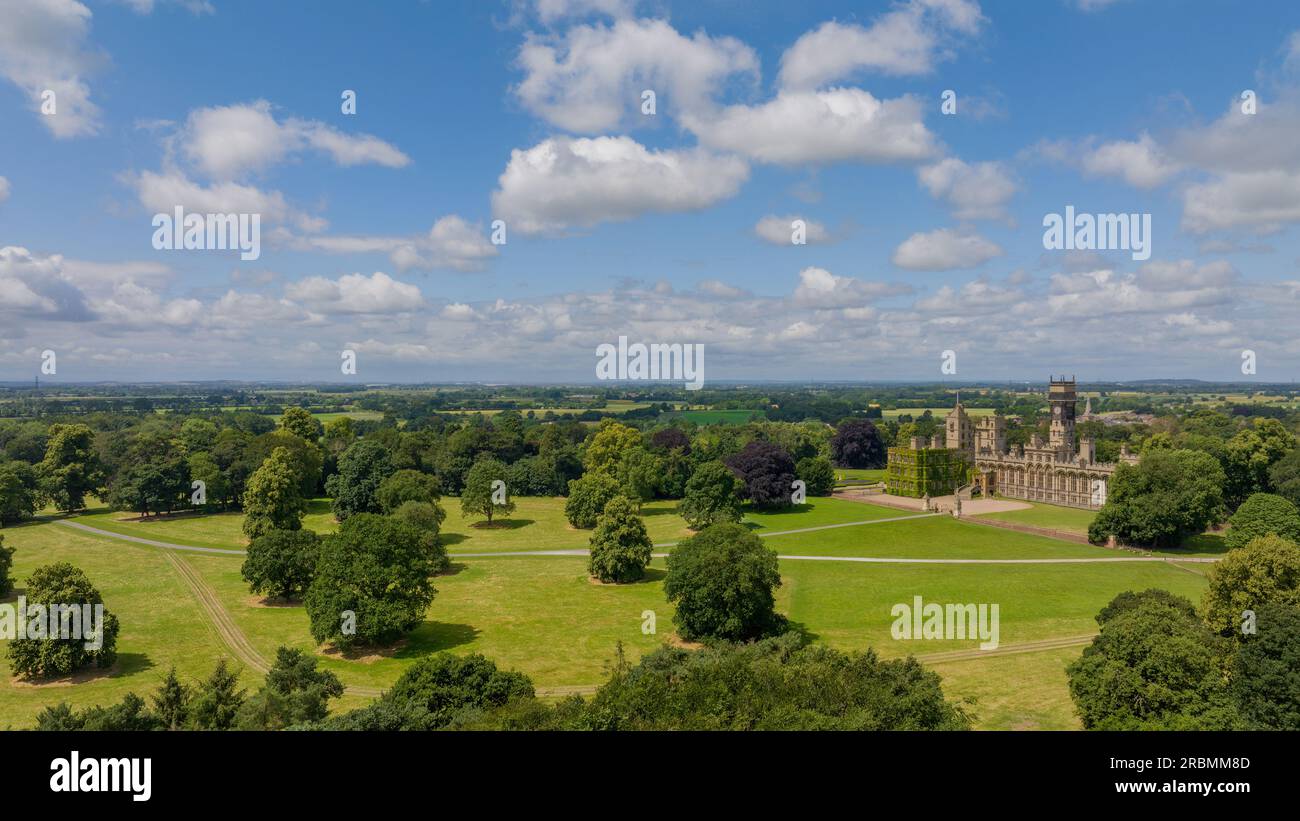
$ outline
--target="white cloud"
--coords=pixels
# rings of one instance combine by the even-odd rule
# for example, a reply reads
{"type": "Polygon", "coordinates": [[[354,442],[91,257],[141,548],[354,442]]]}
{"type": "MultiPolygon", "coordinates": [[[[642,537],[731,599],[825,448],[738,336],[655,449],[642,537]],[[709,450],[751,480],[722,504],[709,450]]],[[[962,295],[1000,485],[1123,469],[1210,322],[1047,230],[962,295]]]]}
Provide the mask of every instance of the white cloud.
{"type": "Polygon", "coordinates": [[[895,249],[892,260],[895,265],[909,270],[942,271],[973,268],[1003,254],[1003,250],[1000,246],[973,233],[961,233],[952,229],[940,229],[929,232],[913,234],[895,249]]]}
{"type": "Polygon", "coordinates": [[[592,14],[601,14],[617,19],[630,16],[634,11],[636,0],[536,0],[536,14],[543,23],[550,24],[563,19],[584,16],[592,14]]]}
{"type": "Polygon", "coordinates": [[[915,162],[929,158],[938,151],[934,135],[924,126],[920,102],[909,97],[881,101],[862,89],[839,88],[818,92],[783,92],[769,102],[755,106],[735,105],[707,115],[683,114],[682,121],[706,146],[739,153],[761,162],[788,165],[831,163],[849,160],[870,163],[915,162]]]}
{"type": "Polygon", "coordinates": [[[836,276],[826,269],[817,267],[808,267],[799,272],[799,283],[793,294],[794,302],[802,307],[823,308],[835,308],[856,307],[883,298],[909,292],[911,287],[891,283],[866,281],[848,277],[836,276]]]}
{"type": "Polygon", "coordinates": [[[917,301],[915,308],[923,312],[946,314],[958,313],[962,314],[981,313],[1003,310],[1019,302],[1024,298],[1022,293],[1016,289],[995,284],[982,277],[964,284],[959,290],[947,285],[942,286],[934,295],[917,301]]]}
{"type": "Polygon", "coordinates": [[[573,227],[589,227],[601,222],[628,220],[649,212],[697,211],[734,195],[748,177],[748,166],[738,158],[717,155],[702,149],[653,151],[627,137],[570,138],[555,137],[526,150],[515,149],[492,197],[494,214],[506,221],[509,230],[530,234],[561,231],[573,227]]]}
{"type": "Polygon", "coordinates": [[[754,228],[755,234],[761,239],[771,244],[782,246],[792,245],[793,228],[792,223],[796,220],[802,220],[804,224],[805,238],[808,244],[827,243],[831,238],[825,226],[818,222],[796,215],[785,216],[769,215],[759,219],[754,228]]]}
{"type": "Polygon", "coordinates": [[[723,282],[719,280],[705,280],[698,283],[698,289],[702,292],[714,297],[722,299],[738,299],[749,295],[747,291],[723,282]]]}
{"type": "Polygon", "coordinates": [[[862,70],[873,70],[892,75],[917,75],[931,72],[938,61],[948,56],[944,45],[949,31],[967,35],[976,34],[983,20],[978,4],[970,0],[915,0],[901,4],[879,16],[868,26],[831,21],[804,35],[783,55],[779,81],[786,89],[811,89],[842,80],[862,70]]]}
{"type": "Polygon", "coordinates": [[[359,273],[344,275],[335,280],[317,276],[291,283],[284,288],[287,299],[301,302],[323,313],[338,314],[386,314],[405,313],[418,310],[425,304],[419,287],[395,280],[382,272],[376,272],[368,276],[359,273]]]}
{"type": "Polygon", "coordinates": [[[1175,261],[1156,260],[1146,263],[1138,270],[1137,281],[1147,290],[1164,291],[1189,290],[1224,288],[1233,285],[1239,277],[1237,270],[1227,261],[1219,260],[1199,265],[1193,260],[1186,259],[1175,261]]]}
{"type": "Polygon", "coordinates": [[[1086,152],[1082,158],[1082,167],[1088,173],[1101,176],[1117,176],[1136,188],[1151,189],[1164,184],[1181,170],[1181,165],[1170,159],[1148,134],[1144,133],[1135,141],[1117,141],[1105,143],[1086,152]]]}
{"type": "Polygon", "coordinates": [[[517,60],[526,77],[513,89],[524,107],[558,127],[574,132],[595,133],[610,130],[640,117],[641,93],[648,88],[656,92],[658,112],[696,111],[710,106],[713,94],[734,75],[758,77],[758,58],[752,49],[732,37],[711,37],[702,31],[686,38],[664,20],[622,20],[609,25],[577,25],[558,37],[530,34],[521,49],[517,60]]]}
{"type": "Polygon", "coordinates": [[[140,203],[150,212],[171,214],[178,205],[188,212],[203,213],[237,213],[260,214],[264,229],[270,223],[291,223],[301,231],[316,232],[325,228],[325,221],[290,206],[279,191],[265,192],[255,187],[227,181],[205,186],[190,179],[174,169],[161,173],[148,171],[125,175],[124,180],[135,189],[140,203]]]}
{"type": "Polygon", "coordinates": [[[296,246],[340,254],[379,252],[386,253],[399,270],[443,268],[465,271],[481,269],[486,262],[497,255],[498,251],[481,230],[457,215],[448,215],[438,219],[427,234],[407,237],[397,236],[366,236],[348,235],[308,237],[297,242],[296,246]]]}
{"type": "Polygon", "coordinates": [[[935,164],[918,169],[918,179],[931,195],[946,202],[952,207],[954,215],[960,219],[999,219],[1006,217],[1005,206],[1019,187],[1011,172],[999,162],[966,163],[959,159],[950,157],[935,164]]]}
{"type": "Polygon", "coordinates": [[[30,108],[57,139],[93,135],[99,131],[100,110],[90,99],[90,88],[85,78],[103,62],[103,56],[90,50],[86,43],[92,15],[90,9],[76,0],[21,0],[4,4],[4,23],[0,27],[0,74],[23,91],[28,98],[30,108]],[[41,114],[42,96],[47,90],[54,92],[55,114],[41,114]]]}
{"type": "Polygon", "coordinates": [[[308,148],[328,153],[338,165],[378,164],[388,167],[402,167],[410,163],[410,158],[390,143],[369,135],[347,135],[322,122],[290,118],[279,123],[272,114],[270,102],[259,100],[252,103],[196,109],[190,113],[184,127],[176,138],[185,157],[212,179],[223,180],[235,179],[251,171],[260,171],[308,148]]]}

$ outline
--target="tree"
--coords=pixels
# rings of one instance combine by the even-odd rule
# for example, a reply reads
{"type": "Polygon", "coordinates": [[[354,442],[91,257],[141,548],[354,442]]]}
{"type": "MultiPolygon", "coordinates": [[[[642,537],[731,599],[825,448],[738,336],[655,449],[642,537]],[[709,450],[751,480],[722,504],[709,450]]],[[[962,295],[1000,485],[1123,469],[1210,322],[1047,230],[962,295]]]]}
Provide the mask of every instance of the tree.
{"type": "Polygon", "coordinates": [[[189,726],[194,729],[205,730],[228,730],[234,727],[236,718],[245,700],[246,690],[238,687],[239,671],[230,669],[223,657],[218,662],[212,674],[198,685],[189,708],[189,726]]]}
{"type": "Polygon", "coordinates": [[[84,667],[109,668],[116,660],[115,644],[119,629],[117,617],[104,608],[103,597],[81,570],[64,561],[37,568],[28,579],[25,592],[29,619],[35,620],[36,606],[41,608],[40,634],[35,636],[30,623],[26,637],[13,639],[8,646],[13,672],[35,678],[67,676],[84,667]],[[58,631],[57,637],[49,630],[52,620],[58,631]]]}
{"type": "Polygon", "coordinates": [[[96,493],[102,488],[104,477],[103,466],[94,448],[94,433],[88,426],[81,424],[54,424],[49,429],[49,438],[44,458],[37,469],[43,493],[53,501],[59,511],[69,512],[84,508],[86,495],[96,493]]]}
{"type": "Polygon", "coordinates": [[[678,508],[678,512],[692,529],[699,530],[709,525],[721,522],[740,522],[741,514],[740,483],[735,474],[721,462],[713,461],[699,465],[686,484],[684,497],[678,508]]]}
{"type": "Polygon", "coordinates": [[[515,510],[515,503],[505,487],[498,491],[494,486],[497,481],[504,483],[508,469],[504,463],[492,457],[483,457],[474,463],[465,478],[465,485],[461,493],[461,505],[462,513],[467,516],[485,516],[490,526],[495,512],[506,517],[515,510]]]}
{"type": "Polygon", "coordinates": [[[376,497],[383,513],[390,514],[406,502],[422,502],[434,504],[441,498],[441,488],[437,478],[417,470],[406,469],[397,471],[383,480],[376,491],[376,497]]]}
{"type": "Polygon", "coordinates": [[[229,497],[230,490],[228,481],[211,454],[207,452],[197,452],[191,454],[188,458],[189,475],[191,482],[197,481],[202,482],[207,505],[224,505],[224,501],[229,497]]]}
{"type": "Polygon", "coordinates": [[[353,443],[339,458],[338,473],[327,479],[327,492],[333,497],[332,508],[337,519],[342,522],[351,516],[362,513],[381,513],[382,509],[377,497],[379,485],[394,472],[389,451],[377,442],[367,439],[360,439],[353,443]]]}
{"type": "Polygon", "coordinates": [[[565,515],[570,525],[576,528],[594,528],[606,504],[619,493],[619,484],[614,478],[604,473],[589,473],[579,479],[568,481],[569,494],[565,503],[565,515]]]}
{"type": "Polygon", "coordinates": [[[39,508],[41,499],[36,471],[27,463],[19,461],[0,462],[0,525],[13,524],[30,518],[39,508]]]}
{"type": "Polygon", "coordinates": [[[652,546],[643,521],[638,515],[635,503],[623,496],[616,496],[608,502],[597,522],[595,530],[590,540],[589,573],[600,581],[608,583],[627,583],[643,578],[652,553],[652,546]]]}
{"type": "Polygon", "coordinates": [[[296,725],[321,721],[327,716],[329,699],[341,696],[345,689],[335,673],[317,669],[317,659],[296,648],[281,647],[277,648],[276,661],[267,674],[265,685],[241,706],[235,721],[236,728],[250,730],[279,730],[296,725]]]}
{"type": "Polygon", "coordinates": [[[337,533],[323,538],[315,576],[304,598],[312,634],[317,642],[331,641],[344,652],[355,644],[388,644],[421,623],[436,592],[429,581],[437,568],[421,533],[413,527],[389,517],[358,513],[344,521],[337,533]]]}
{"type": "Polygon", "coordinates": [[[1245,611],[1257,611],[1266,604],[1274,602],[1289,605],[1300,605],[1300,547],[1278,536],[1271,535],[1255,538],[1242,547],[1231,551],[1222,559],[1211,566],[1207,575],[1208,587],[1202,598],[1201,613],[1206,623],[1220,635],[1241,637],[1245,611]]]}
{"type": "Polygon", "coordinates": [[[215,445],[219,431],[217,427],[213,422],[206,419],[195,417],[189,417],[181,424],[179,438],[185,453],[190,455],[200,452],[210,451],[215,445]]]}
{"type": "Polygon", "coordinates": [[[1252,427],[1239,431],[1226,444],[1222,459],[1226,476],[1225,497],[1229,508],[1239,505],[1251,494],[1270,490],[1269,477],[1270,468],[1296,447],[1296,438],[1276,419],[1256,418],[1252,427]]]}
{"type": "Polygon", "coordinates": [[[807,644],[799,634],[792,632],[746,644],[719,643],[696,651],[666,645],[642,657],[636,667],[618,666],[589,702],[577,707],[562,705],[540,719],[545,729],[548,718],[560,728],[615,730],[848,730],[865,731],[966,730],[972,721],[959,704],[945,698],[940,677],[913,658],[881,660],[874,650],[846,653],[820,644],[807,644]]]}
{"type": "Polygon", "coordinates": [[[108,482],[106,500],[113,509],[135,511],[146,517],[150,512],[157,514],[170,511],[188,504],[191,487],[191,477],[188,463],[178,447],[162,437],[142,434],[130,447],[126,456],[127,462],[108,482]]]}
{"type": "Polygon", "coordinates": [[[1208,454],[1187,450],[1159,450],[1145,453],[1137,465],[1121,464],[1114,473],[1109,484],[1106,502],[1089,527],[1089,539],[1094,543],[1104,543],[1111,534],[1124,544],[1154,547],[1176,547],[1188,536],[1200,533],[1207,527],[1221,521],[1225,513],[1222,488],[1224,475],[1218,461],[1208,454]]]}
{"type": "Polygon", "coordinates": [[[1067,670],[1071,695],[1086,730],[1219,730],[1236,728],[1236,713],[1229,698],[1223,668],[1227,653],[1227,646],[1186,610],[1188,602],[1178,603],[1147,596],[1132,607],[1122,607],[1107,620],[1098,619],[1102,631],[1067,670]]]}
{"type": "Polygon", "coordinates": [[[1239,548],[1258,536],[1276,535],[1295,543],[1300,543],[1300,509],[1284,497],[1265,493],[1253,493],[1229,519],[1230,528],[1225,537],[1225,543],[1229,549],[1239,548]]]}
{"type": "Polygon", "coordinates": [[[243,498],[244,517],[243,532],[252,540],[272,530],[297,530],[301,528],[301,520],[307,509],[307,504],[300,492],[299,481],[292,468],[290,452],[284,448],[277,448],[249,479],[243,498]]]}
{"type": "Polygon", "coordinates": [[[1284,497],[1300,508],[1300,447],[1291,451],[1271,466],[1268,473],[1269,483],[1275,493],[1284,497]]]}
{"type": "Polygon", "coordinates": [[[885,466],[886,458],[885,444],[879,431],[873,423],[866,419],[848,418],[840,422],[830,443],[832,460],[835,466],[844,468],[867,469],[877,469],[885,466]]]}
{"type": "Polygon", "coordinates": [[[320,549],[320,539],[313,531],[301,529],[295,530],[272,529],[264,532],[252,540],[241,568],[241,574],[254,594],[276,596],[288,600],[299,599],[304,595],[314,575],[320,549]]]}
{"type": "Polygon", "coordinates": [[[173,665],[159,689],[152,697],[154,712],[165,730],[180,730],[187,725],[192,694],[188,686],[180,682],[175,669],[173,665]]]}
{"type": "Polygon", "coordinates": [[[301,495],[306,499],[315,496],[319,489],[323,472],[324,454],[320,447],[313,441],[308,441],[286,429],[277,429],[256,437],[249,442],[246,449],[246,457],[259,466],[275,449],[284,448],[290,453],[289,463],[298,481],[301,495]]]}
{"type": "Polygon", "coordinates": [[[829,496],[833,493],[835,480],[834,469],[830,461],[822,457],[806,457],[797,463],[796,470],[797,477],[805,482],[806,491],[809,496],[829,496]]]}
{"type": "Polygon", "coordinates": [[[531,680],[522,673],[499,670],[493,662],[479,654],[459,655],[441,652],[421,658],[405,670],[390,689],[377,701],[366,707],[338,717],[325,726],[331,729],[381,730],[430,730],[449,726],[456,718],[500,707],[517,700],[531,700],[535,694],[531,680]]]}
{"type": "Polygon", "coordinates": [[[1251,729],[1300,730],[1300,607],[1268,602],[1257,611],[1257,631],[1244,636],[1233,660],[1230,677],[1230,690],[1244,722],[1251,729]]]}
{"type": "Polygon", "coordinates": [[[322,424],[308,411],[301,407],[293,406],[285,409],[279,420],[279,427],[311,443],[315,443],[320,439],[324,432],[322,424]]]}
{"type": "Polygon", "coordinates": [[[149,711],[144,700],[134,693],[128,692],[120,703],[108,707],[92,706],[76,712],[64,701],[52,708],[46,707],[37,717],[36,731],[135,732],[163,729],[162,721],[149,711]]]}
{"type": "Polygon", "coordinates": [[[1197,617],[1195,606],[1186,598],[1161,589],[1152,588],[1140,593],[1128,591],[1119,594],[1099,612],[1095,618],[1099,626],[1122,614],[1149,602],[1174,609],[1190,620],[1197,617]]]}
{"type": "Polygon", "coordinates": [[[636,448],[624,454],[615,471],[616,478],[619,482],[622,494],[636,503],[639,509],[639,505],[654,498],[661,484],[662,468],[661,460],[643,448],[636,448]]]}
{"type": "Polygon", "coordinates": [[[3,535],[0,535],[0,600],[9,595],[13,588],[13,583],[10,573],[12,565],[12,558],[16,550],[13,548],[5,548],[3,535]]]}
{"type": "Polygon", "coordinates": [[[681,637],[687,640],[710,637],[732,640],[748,640],[779,631],[785,626],[785,619],[776,613],[773,590],[781,584],[776,552],[764,547],[758,536],[736,522],[710,525],[698,534],[679,543],[667,560],[668,571],[664,588],[669,602],[676,605],[674,622],[681,637]]]}
{"type": "Polygon", "coordinates": [[[586,473],[603,472],[614,475],[624,455],[631,450],[642,447],[642,436],[639,430],[607,418],[601,421],[596,431],[587,443],[584,453],[583,462],[586,473]]]}
{"type": "Polygon", "coordinates": [[[451,564],[445,548],[439,538],[440,525],[446,513],[438,506],[427,502],[408,501],[399,506],[391,515],[393,519],[411,526],[420,532],[427,550],[429,551],[437,571],[445,570],[451,564]]]}
{"type": "Polygon", "coordinates": [[[756,440],[749,442],[740,452],[726,459],[727,466],[737,473],[742,483],[742,495],[758,509],[772,509],[791,506],[792,502],[792,487],[795,477],[795,464],[787,452],[773,443],[756,440]]]}

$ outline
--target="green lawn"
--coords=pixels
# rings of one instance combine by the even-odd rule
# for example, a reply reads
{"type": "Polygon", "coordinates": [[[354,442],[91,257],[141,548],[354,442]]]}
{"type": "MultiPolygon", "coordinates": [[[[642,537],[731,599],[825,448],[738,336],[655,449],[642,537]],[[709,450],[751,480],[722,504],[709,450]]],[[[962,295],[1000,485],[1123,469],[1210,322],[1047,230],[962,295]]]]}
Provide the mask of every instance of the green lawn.
{"type": "Polygon", "coordinates": [[[884,481],[886,474],[886,469],[861,469],[835,468],[835,480],[837,484],[843,482],[863,482],[884,481]]]}
{"type": "MultiPolygon", "coordinates": [[[[106,674],[95,675],[76,684],[58,683],[39,686],[15,682],[8,664],[7,641],[0,641],[0,729],[30,727],[41,707],[65,701],[77,706],[116,702],[130,690],[142,696],[155,690],[173,664],[183,680],[195,681],[209,674],[218,657],[232,658],[205,619],[163,552],[87,535],[53,524],[35,524],[1,529],[6,546],[16,548],[12,573],[19,594],[26,579],[36,567],[66,560],[81,568],[101,593],[107,609],[120,619],[116,666],[106,674]]],[[[241,683],[250,689],[260,685],[260,675],[246,670],[241,683]]]]}
{"type": "MultiPolygon", "coordinates": [[[[243,514],[239,512],[216,513],[204,515],[185,512],[176,515],[142,520],[134,513],[98,509],[77,517],[77,521],[107,531],[185,545],[226,549],[245,549],[248,541],[242,532],[243,514]]],[[[309,500],[308,511],[302,526],[320,533],[333,532],[337,527],[327,498],[309,500]]]]}
{"type": "Polygon", "coordinates": [[[1086,535],[1089,527],[1096,515],[1097,511],[1018,500],[1013,501],[1030,505],[1029,509],[982,514],[980,517],[1057,530],[1080,535],[1086,535]]]}
{"type": "MultiPolygon", "coordinates": [[[[599,684],[619,642],[633,661],[671,635],[673,610],[663,596],[663,560],[653,561],[648,579],[633,585],[596,585],[587,580],[584,557],[491,557],[454,559],[451,571],[433,580],[438,592],[424,623],[394,649],[365,658],[322,657],[322,665],[352,685],[386,687],[417,657],[441,650],[483,653],[503,666],[528,673],[539,687],[599,684]],[[642,633],[644,612],[655,613],[657,635],[642,633]]],[[[921,595],[926,602],[999,604],[1001,644],[1091,634],[1096,612],[1120,591],[1160,587],[1199,601],[1208,565],[1145,563],[990,565],[887,564],[782,560],[778,607],[818,641],[846,650],[874,647],[885,657],[972,649],[978,640],[893,640],[891,608],[921,595]]],[[[20,582],[38,564],[65,558],[85,569],[123,623],[117,674],[74,685],[34,688],[14,684],[0,659],[0,725],[27,726],[41,706],[65,699],[80,704],[115,702],[128,690],[151,692],[173,662],[190,681],[202,677],[225,651],[163,551],[85,534],[52,523],[3,530],[8,545],[17,547],[15,574],[20,582]]],[[[964,522],[944,516],[885,521],[908,512],[824,497],[795,512],[747,516],[760,534],[862,520],[872,524],[769,537],[764,542],[781,554],[932,558],[1036,558],[1115,557],[1117,552],[964,522]]],[[[1072,648],[935,663],[951,696],[973,699],[979,727],[998,729],[1077,727],[1062,671],[1083,648],[1072,648]]],[[[239,557],[179,554],[214,588],[233,619],[263,656],[272,657],[280,644],[316,651],[302,607],[270,607],[249,593],[239,573],[239,557]]],[[[469,527],[452,498],[445,527],[453,551],[461,553],[585,546],[588,533],[567,528],[560,499],[521,498],[505,529],[469,527]]],[[[96,513],[82,519],[100,528],[226,548],[243,544],[237,515],[187,517],[148,523],[118,521],[120,514],[96,513]]],[[[687,533],[671,502],[646,505],[652,539],[666,541],[687,533]]],[[[316,500],[308,526],[325,531],[332,520],[324,501],[316,500]]],[[[255,689],[259,677],[246,670],[242,684],[255,689]]],[[[356,707],[365,699],[350,695],[338,707],[356,707]]]]}

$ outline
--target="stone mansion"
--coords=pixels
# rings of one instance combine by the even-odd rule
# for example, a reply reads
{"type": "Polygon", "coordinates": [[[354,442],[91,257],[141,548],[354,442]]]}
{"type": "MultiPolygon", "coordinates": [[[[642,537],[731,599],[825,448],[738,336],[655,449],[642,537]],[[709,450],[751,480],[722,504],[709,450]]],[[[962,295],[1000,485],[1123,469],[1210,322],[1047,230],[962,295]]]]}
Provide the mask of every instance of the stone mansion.
{"type": "MultiPolygon", "coordinates": [[[[1077,396],[1075,379],[1050,378],[1048,395],[1051,417],[1047,439],[1036,432],[1028,445],[1009,448],[1006,439],[1006,419],[994,414],[974,421],[959,401],[945,419],[944,436],[927,441],[916,436],[907,448],[890,448],[887,482],[889,492],[907,495],[942,495],[959,490],[961,472],[986,497],[996,494],[1006,497],[1096,510],[1104,504],[1109,480],[1118,464],[1096,462],[1095,440],[1087,436],[1076,441],[1075,429],[1077,396]],[[931,468],[929,465],[964,465],[961,471],[931,468]],[[932,478],[917,483],[915,476],[929,471],[932,478]]],[[[1137,461],[1125,448],[1120,457],[1125,462],[1137,461]]]]}

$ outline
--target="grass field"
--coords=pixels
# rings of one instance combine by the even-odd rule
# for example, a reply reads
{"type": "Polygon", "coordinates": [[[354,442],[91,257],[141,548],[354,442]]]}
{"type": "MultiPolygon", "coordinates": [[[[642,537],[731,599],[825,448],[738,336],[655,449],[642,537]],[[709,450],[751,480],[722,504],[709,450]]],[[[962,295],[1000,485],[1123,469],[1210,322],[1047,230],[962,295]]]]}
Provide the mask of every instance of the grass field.
{"type": "Polygon", "coordinates": [[[694,409],[679,411],[662,415],[661,419],[679,418],[699,425],[722,424],[742,424],[756,418],[760,418],[764,415],[762,410],[713,410],[694,409]]]}
{"type": "MultiPolygon", "coordinates": [[[[9,667],[7,641],[0,641],[0,729],[29,727],[42,707],[63,701],[82,706],[115,702],[132,689],[142,695],[155,689],[173,664],[183,679],[196,680],[209,674],[218,657],[231,657],[213,629],[205,622],[184,584],[171,567],[165,552],[111,541],[50,524],[34,524],[2,529],[6,546],[16,548],[12,573],[19,595],[25,580],[36,567],[59,561],[69,561],[82,569],[101,593],[108,611],[119,618],[120,630],[117,641],[118,659],[114,668],[74,684],[58,682],[39,686],[15,682],[9,667]]],[[[260,684],[260,675],[246,670],[241,683],[251,688],[260,684]]]]}
{"type": "MultiPolygon", "coordinates": [[[[438,591],[425,622],[394,648],[360,659],[323,655],[320,662],[350,685],[385,688],[415,659],[432,651],[481,652],[505,667],[524,671],[542,688],[600,683],[619,642],[633,661],[672,634],[672,609],[663,597],[664,560],[656,558],[645,581],[629,585],[597,585],[587,580],[585,557],[454,557],[455,553],[585,546],[588,532],[569,529],[562,516],[562,500],[521,498],[510,527],[487,530],[468,526],[452,498],[445,527],[453,554],[453,568],[433,581],[438,591]],[[655,614],[657,634],[642,632],[646,610],[655,614]]],[[[1092,634],[1095,613],[1118,592],[1158,587],[1199,600],[1207,565],[1156,562],[995,565],[879,564],[783,559],[777,606],[816,640],[846,650],[874,647],[886,657],[973,649],[978,640],[897,641],[890,636],[891,607],[920,595],[926,602],[998,604],[1001,645],[1092,634]]],[[[114,673],[73,685],[33,687],[15,683],[0,659],[0,726],[28,727],[41,706],[65,699],[80,705],[116,701],[127,691],[151,692],[173,662],[189,681],[203,677],[226,652],[165,551],[80,533],[50,522],[3,530],[7,544],[17,548],[15,575],[20,583],[38,565],[65,558],[85,569],[123,625],[119,643],[121,659],[114,673]]],[[[963,522],[944,516],[907,518],[905,511],[836,499],[818,499],[796,511],[746,517],[759,534],[860,521],[873,523],[768,537],[764,542],[783,555],[864,556],[907,558],[1065,558],[1116,557],[1115,551],[963,522]]],[[[1076,647],[935,662],[950,696],[972,700],[979,727],[992,729],[1077,728],[1063,670],[1082,650],[1076,647]]],[[[197,570],[262,657],[271,657],[281,644],[317,651],[300,606],[269,606],[249,593],[239,573],[240,557],[173,554],[197,570]]],[[[229,548],[242,546],[238,515],[216,515],[147,523],[116,521],[112,512],[81,517],[97,528],[229,548]]],[[[655,541],[670,540],[686,532],[672,502],[646,505],[647,524],[655,541]]],[[[309,526],[325,531],[331,519],[324,500],[314,501],[309,526]]],[[[361,696],[348,696],[337,705],[342,710],[365,702],[361,696]]],[[[255,689],[260,676],[245,670],[242,685],[255,689]]]]}
{"type": "Polygon", "coordinates": [[[350,410],[339,412],[324,412],[314,413],[311,415],[323,424],[337,419],[347,417],[355,420],[376,421],[384,419],[381,412],[369,410],[350,410]]]}
{"type": "Polygon", "coordinates": [[[837,483],[844,482],[861,482],[884,481],[887,471],[884,469],[861,469],[835,468],[835,479],[837,483]]]}
{"type": "MultiPolygon", "coordinates": [[[[935,418],[942,418],[952,411],[953,407],[933,407],[931,408],[899,408],[882,410],[882,418],[887,419],[895,419],[903,415],[910,415],[916,418],[920,417],[928,410],[935,418]]],[[[996,409],[991,408],[976,408],[966,407],[965,410],[968,415],[974,417],[993,415],[996,409]]]]}
{"type": "Polygon", "coordinates": [[[1018,500],[1014,501],[1030,505],[1029,509],[980,514],[980,518],[994,519],[1082,535],[1086,535],[1089,527],[1096,515],[1097,511],[1018,500]]]}

